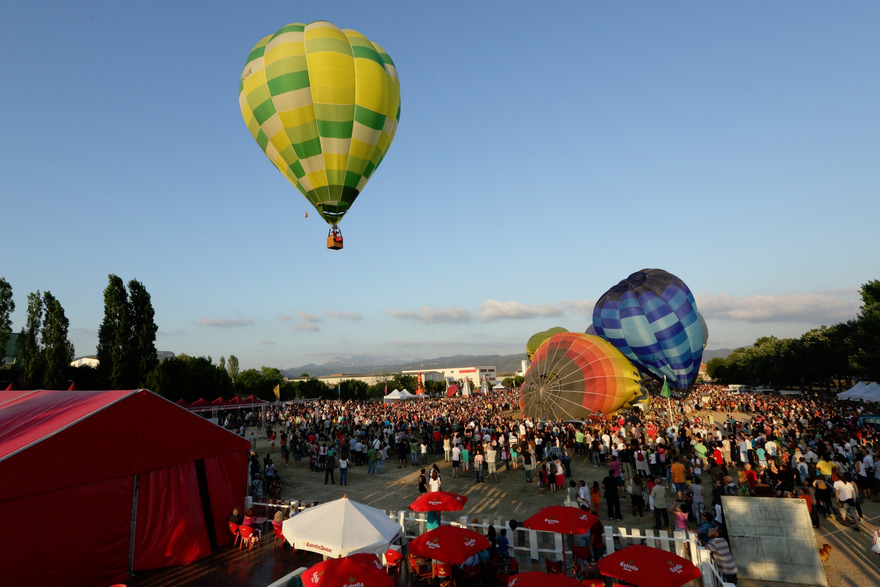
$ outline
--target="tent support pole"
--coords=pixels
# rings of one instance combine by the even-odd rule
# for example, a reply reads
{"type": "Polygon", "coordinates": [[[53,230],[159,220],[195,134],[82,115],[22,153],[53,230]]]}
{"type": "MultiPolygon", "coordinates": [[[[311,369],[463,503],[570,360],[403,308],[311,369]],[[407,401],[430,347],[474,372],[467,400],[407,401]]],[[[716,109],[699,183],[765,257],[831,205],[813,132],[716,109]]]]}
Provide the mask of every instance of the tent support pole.
{"type": "Polygon", "coordinates": [[[134,474],[134,484],[132,500],[132,507],[130,533],[129,556],[128,568],[129,574],[133,575],[133,564],[135,544],[136,532],[137,508],[139,485],[139,474],[134,474]]]}

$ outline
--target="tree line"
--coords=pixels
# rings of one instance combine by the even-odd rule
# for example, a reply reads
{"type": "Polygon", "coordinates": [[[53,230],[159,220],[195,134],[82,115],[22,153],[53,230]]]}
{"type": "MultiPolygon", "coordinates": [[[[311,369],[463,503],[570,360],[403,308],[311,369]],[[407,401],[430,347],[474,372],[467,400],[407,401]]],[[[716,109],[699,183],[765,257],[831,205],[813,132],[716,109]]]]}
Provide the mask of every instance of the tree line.
{"type": "MultiPolygon", "coordinates": [[[[0,370],[0,389],[11,383],[20,389],[66,389],[73,384],[77,389],[90,390],[147,388],[173,401],[181,399],[191,402],[201,398],[209,400],[219,397],[229,399],[234,395],[253,396],[270,401],[276,398],[275,389],[282,400],[301,398],[325,398],[360,399],[381,398],[387,389],[416,389],[417,381],[414,376],[398,374],[372,386],[360,380],[346,380],[333,387],[305,374],[300,381],[286,381],[280,369],[272,367],[241,370],[237,356],[221,357],[216,365],[210,357],[196,357],[183,354],[159,362],[155,342],[158,329],[150,295],[141,282],[132,280],[126,285],[119,276],[110,274],[104,293],[104,317],[98,329],[97,367],[70,365],[76,353],[69,337],[69,323],[61,303],[49,291],[29,293],[26,324],[18,333],[15,351],[16,363],[0,370]]],[[[0,276],[0,351],[4,351],[13,332],[11,316],[15,308],[12,285],[0,276]]],[[[427,392],[437,394],[446,390],[443,382],[428,381],[425,385],[427,392]]]]}
{"type": "Polygon", "coordinates": [[[880,380],[880,280],[873,280],[861,286],[860,293],[862,303],[858,316],[846,322],[810,330],[798,338],[779,338],[771,336],[759,338],[752,346],[736,349],[725,358],[714,358],[707,363],[707,373],[712,379],[726,384],[737,383],[752,385],[770,384],[778,388],[821,389],[830,392],[849,388],[858,380],[880,380]]]}

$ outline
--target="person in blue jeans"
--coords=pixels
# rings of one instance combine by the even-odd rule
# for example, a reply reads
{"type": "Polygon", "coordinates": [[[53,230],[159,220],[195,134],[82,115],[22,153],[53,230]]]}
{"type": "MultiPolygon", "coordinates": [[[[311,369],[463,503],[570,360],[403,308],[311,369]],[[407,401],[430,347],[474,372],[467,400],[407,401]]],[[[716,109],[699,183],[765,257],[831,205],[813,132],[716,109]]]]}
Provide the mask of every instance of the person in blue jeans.
{"type": "Polygon", "coordinates": [[[339,458],[340,476],[340,485],[347,485],[348,459],[344,458],[339,458]]]}

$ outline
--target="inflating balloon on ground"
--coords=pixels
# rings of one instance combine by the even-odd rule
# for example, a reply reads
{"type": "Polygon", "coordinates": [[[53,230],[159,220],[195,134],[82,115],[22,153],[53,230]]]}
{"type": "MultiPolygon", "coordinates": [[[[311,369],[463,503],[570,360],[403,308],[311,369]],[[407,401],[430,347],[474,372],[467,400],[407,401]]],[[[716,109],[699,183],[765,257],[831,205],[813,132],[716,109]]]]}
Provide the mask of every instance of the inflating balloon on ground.
{"type": "Polygon", "coordinates": [[[596,413],[606,414],[615,412],[639,396],[641,391],[641,376],[633,364],[608,342],[597,336],[579,333],[564,332],[556,334],[545,340],[534,354],[523,385],[522,405],[526,415],[537,418],[565,420],[586,418],[596,413]]]}
{"type": "Polygon", "coordinates": [[[592,324],[597,334],[611,343],[638,366],[660,379],[666,378],[670,386],[680,389],[689,388],[696,380],[708,332],[701,322],[693,295],[685,283],[677,277],[661,269],[644,269],[630,275],[602,295],[593,309],[592,324]]]}
{"type": "Polygon", "coordinates": [[[527,340],[526,349],[527,359],[531,361],[535,351],[539,348],[542,343],[553,335],[569,331],[565,328],[557,326],[534,334],[527,340]]]}

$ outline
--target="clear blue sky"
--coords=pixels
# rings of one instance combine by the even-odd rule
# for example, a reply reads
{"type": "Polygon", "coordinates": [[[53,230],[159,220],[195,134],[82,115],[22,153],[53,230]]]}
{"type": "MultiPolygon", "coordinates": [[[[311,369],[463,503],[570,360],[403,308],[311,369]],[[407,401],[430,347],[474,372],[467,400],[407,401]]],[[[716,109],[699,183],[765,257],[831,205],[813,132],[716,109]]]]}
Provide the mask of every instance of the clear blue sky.
{"type": "Polygon", "coordinates": [[[634,270],[659,266],[688,283],[710,328],[709,349],[743,346],[764,335],[791,336],[856,317],[860,284],[880,277],[880,45],[880,5],[874,2],[555,2],[540,6],[533,2],[46,2],[37,0],[4,4],[0,26],[4,78],[0,101],[0,216],[3,234],[0,272],[14,288],[14,330],[24,327],[28,292],[50,290],[66,310],[77,355],[94,354],[108,273],[144,283],[156,309],[159,349],[214,358],[235,354],[244,367],[285,367],[361,355],[407,358],[462,354],[523,352],[529,335],[555,325],[584,331],[596,298],[634,270]],[[238,105],[238,79],[251,46],[287,23],[323,19],[357,30],[385,48],[399,67],[403,112],[394,145],[341,226],[347,243],[340,252],[325,249],[326,226],[298,192],[268,163],[243,124],[238,105]]]}

